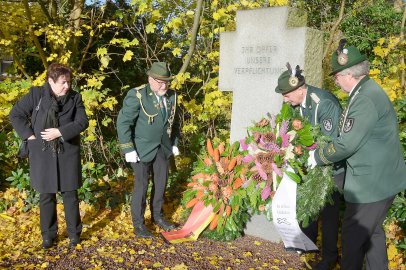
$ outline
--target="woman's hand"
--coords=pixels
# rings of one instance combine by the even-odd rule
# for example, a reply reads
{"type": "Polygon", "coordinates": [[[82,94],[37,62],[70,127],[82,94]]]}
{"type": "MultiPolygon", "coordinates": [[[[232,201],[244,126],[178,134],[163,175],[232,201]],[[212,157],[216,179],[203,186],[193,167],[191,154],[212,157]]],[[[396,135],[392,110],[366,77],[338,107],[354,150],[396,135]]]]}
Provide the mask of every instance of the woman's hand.
{"type": "Polygon", "coordinates": [[[54,128],[48,128],[50,129],[45,129],[45,130],[41,132],[41,138],[46,141],[51,141],[58,138],[62,136],[62,135],[59,130],[60,129],[54,128]]]}
{"type": "Polygon", "coordinates": [[[36,139],[35,135],[31,135],[31,136],[26,139],[28,140],[35,140],[36,139]]]}

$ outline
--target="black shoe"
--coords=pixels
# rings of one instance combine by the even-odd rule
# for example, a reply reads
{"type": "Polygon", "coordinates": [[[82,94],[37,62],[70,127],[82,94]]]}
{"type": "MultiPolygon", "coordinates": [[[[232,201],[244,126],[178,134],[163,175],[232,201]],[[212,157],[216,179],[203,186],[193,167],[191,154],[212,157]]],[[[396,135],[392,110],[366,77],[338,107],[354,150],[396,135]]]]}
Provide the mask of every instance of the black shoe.
{"type": "Polygon", "coordinates": [[[52,247],[54,243],[54,240],[52,239],[46,238],[48,239],[43,239],[42,245],[44,249],[48,249],[52,247]]]}
{"type": "Polygon", "coordinates": [[[76,247],[80,242],[80,238],[76,236],[77,237],[74,237],[70,238],[69,246],[72,247],[76,247]]]}
{"type": "Polygon", "coordinates": [[[142,238],[152,238],[153,236],[149,231],[144,224],[140,224],[142,225],[135,226],[134,231],[135,235],[142,238]]]}
{"type": "Polygon", "coordinates": [[[317,265],[313,267],[313,270],[330,270],[334,269],[335,265],[336,265],[336,261],[326,260],[321,260],[317,265]]]}
{"type": "Polygon", "coordinates": [[[174,224],[166,220],[162,217],[161,217],[157,219],[154,219],[154,223],[162,229],[166,231],[169,231],[174,229],[177,227],[174,224]]]}

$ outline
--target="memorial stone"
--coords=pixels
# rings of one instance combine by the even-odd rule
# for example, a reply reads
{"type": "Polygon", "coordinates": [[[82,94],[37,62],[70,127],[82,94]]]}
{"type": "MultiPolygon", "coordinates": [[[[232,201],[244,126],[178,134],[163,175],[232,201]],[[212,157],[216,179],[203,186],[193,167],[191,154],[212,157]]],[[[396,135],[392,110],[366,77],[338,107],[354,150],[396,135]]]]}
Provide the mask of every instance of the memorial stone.
{"type": "MultiPolygon", "coordinates": [[[[283,100],[282,96],[274,92],[278,77],[286,68],[286,61],[293,66],[299,65],[304,71],[306,82],[317,87],[321,87],[322,81],[322,50],[323,38],[321,32],[306,27],[306,14],[299,10],[287,7],[273,7],[253,10],[237,11],[235,32],[223,32],[220,36],[220,58],[219,89],[223,91],[233,91],[233,98],[230,141],[234,142],[243,138],[247,135],[247,128],[260,119],[268,113],[276,114],[280,111],[283,100]]],[[[280,238],[272,223],[266,220],[265,215],[255,215],[247,225],[245,233],[276,242],[280,242],[280,238]]]]}

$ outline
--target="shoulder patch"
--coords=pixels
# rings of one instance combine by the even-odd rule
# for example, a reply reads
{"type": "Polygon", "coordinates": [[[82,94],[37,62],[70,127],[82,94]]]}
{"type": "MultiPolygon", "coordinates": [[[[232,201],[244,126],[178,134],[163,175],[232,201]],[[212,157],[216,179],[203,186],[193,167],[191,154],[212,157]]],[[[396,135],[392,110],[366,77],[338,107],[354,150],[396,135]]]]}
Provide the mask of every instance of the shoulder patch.
{"type": "Polygon", "coordinates": [[[327,131],[331,131],[333,128],[333,123],[332,118],[327,118],[329,119],[324,119],[323,122],[323,128],[327,131]]]}
{"type": "Polygon", "coordinates": [[[314,93],[311,93],[310,96],[315,103],[318,104],[320,102],[320,98],[314,93]]]}
{"type": "Polygon", "coordinates": [[[354,119],[352,118],[347,118],[345,122],[343,128],[343,132],[345,133],[349,133],[347,132],[351,131],[352,128],[354,124],[354,119]]]}

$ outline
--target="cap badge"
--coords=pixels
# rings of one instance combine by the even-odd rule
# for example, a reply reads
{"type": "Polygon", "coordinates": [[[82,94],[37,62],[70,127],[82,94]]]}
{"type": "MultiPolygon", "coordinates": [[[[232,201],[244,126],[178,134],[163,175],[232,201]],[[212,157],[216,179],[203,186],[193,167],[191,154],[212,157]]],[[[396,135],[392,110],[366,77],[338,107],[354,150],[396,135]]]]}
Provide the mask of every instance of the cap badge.
{"type": "Polygon", "coordinates": [[[289,85],[292,87],[294,87],[298,85],[299,81],[297,77],[293,76],[292,75],[289,79],[289,85]]]}
{"type": "Polygon", "coordinates": [[[339,53],[337,57],[337,60],[338,64],[342,65],[346,65],[348,62],[348,57],[347,52],[348,54],[348,49],[344,49],[343,52],[339,53]]]}

